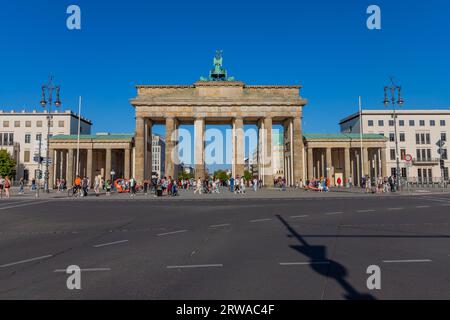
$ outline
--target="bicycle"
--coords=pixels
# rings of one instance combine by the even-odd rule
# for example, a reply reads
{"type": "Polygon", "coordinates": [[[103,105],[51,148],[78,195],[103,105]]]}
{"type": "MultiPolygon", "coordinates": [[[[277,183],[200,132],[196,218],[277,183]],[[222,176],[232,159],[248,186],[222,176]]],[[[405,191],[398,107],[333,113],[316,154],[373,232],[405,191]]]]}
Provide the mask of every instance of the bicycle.
{"type": "Polygon", "coordinates": [[[72,197],[76,198],[81,196],[81,188],[80,188],[76,186],[73,187],[68,189],[68,197],[72,197]]]}

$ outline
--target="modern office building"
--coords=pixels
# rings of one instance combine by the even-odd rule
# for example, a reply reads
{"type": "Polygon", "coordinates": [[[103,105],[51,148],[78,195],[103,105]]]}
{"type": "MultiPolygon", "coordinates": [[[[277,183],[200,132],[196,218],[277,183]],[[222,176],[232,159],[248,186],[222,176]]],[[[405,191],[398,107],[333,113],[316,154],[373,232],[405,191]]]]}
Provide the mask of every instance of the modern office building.
{"type": "MultiPolygon", "coordinates": [[[[450,133],[450,110],[441,110],[423,109],[421,110],[397,110],[397,136],[401,175],[413,182],[439,182],[443,178],[448,181],[450,163],[447,150],[448,146],[447,138],[450,133]],[[439,146],[440,141],[445,143],[440,153],[439,146]],[[411,157],[412,161],[408,163],[406,155],[411,157]],[[441,169],[441,159],[444,164],[441,169]]],[[[396,166],[395,129],[392,110],[363,110],[361,114],[355,113],[341,120],[340,125],[341,133],[361,133],[361,129],[364,134],[381,134],[388,138],[386,149],[386,163],[388,174],[395,174],[396,166]]]]}
{"type": "Polygon", "coordinates": [[[165,140],[162,136],[158,135],[152,135],[152,176],[163,177],[164,177],[165,173],[165,140]]]}
{"type": "MultiPolygon", "coordinates": [[[[27,181],[35,178],[36,169],[39,169],[39,164],[34,159],[40,152],[42,157],[46,157],[47,143],[48,123],[47,118],[48,114],[46,111],[42,112],[35,111],[29,112],[25,111],[17,112],[13,110],[9,111],[0,110],[0,148],[6,149],[15,159],[17,164],[16,175],[15,179],[23,178],[27,181]]],[[[61,135],[76,135],[78,132],[78,115],[69,110],[60,112],[56,111],[51,113],[50,132],[50,136],[61,135]]],[[[90,134],[92,122],[85,118],[81,117],[80,126],[80,134],[84,135],[90,134]]],[[[46,167],[42,164],[42,171],[46,167]]]]}

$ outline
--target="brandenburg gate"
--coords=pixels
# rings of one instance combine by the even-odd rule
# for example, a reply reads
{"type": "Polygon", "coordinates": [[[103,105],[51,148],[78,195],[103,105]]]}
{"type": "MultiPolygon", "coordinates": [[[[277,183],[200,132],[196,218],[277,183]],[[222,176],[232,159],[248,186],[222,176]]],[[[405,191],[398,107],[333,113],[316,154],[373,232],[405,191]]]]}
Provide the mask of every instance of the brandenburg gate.
{"type": "Polygon", "coordinates": [[[137,95],[131,102],[135,109],[136,128],[135,135],[135,178],[139,181],[151,177],[152,163],[152,148],[151,144],[152,124],[165,124],[166,132],[165,177],[177,177],[176,167],[177,161],[177,136],[176,131],[180,124],[194,124],[194,165],[196,178],[205,178],[205,138],[205,124],[231,124],[233,129],[232,140],[232,173],[234,177],[244,175],[244,124],[256,124],[258,128],[258,170],[260,178],[265,185],[273,185],[272,155],[272,127],[275,123],[284,125],[285,151],[285,176],[289,185],[304,178],[304,166],[302,128],[302,109],[308,102],[300,96],[300,85],[248,85],[227,76],[227,72],[222,66],[222,53],[218,51],[214,59],[214,67],[207,78],[202,78],[192,85],[137,85],[137,95]]]}

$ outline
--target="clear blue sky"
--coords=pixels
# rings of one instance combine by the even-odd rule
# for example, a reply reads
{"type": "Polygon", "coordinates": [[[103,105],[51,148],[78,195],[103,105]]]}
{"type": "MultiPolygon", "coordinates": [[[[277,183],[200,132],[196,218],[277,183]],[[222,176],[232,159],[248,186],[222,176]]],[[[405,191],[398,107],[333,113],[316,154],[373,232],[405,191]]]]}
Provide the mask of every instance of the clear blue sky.
{"type": "Polygon", "coordinates": [[[135,84],[191,84],[210,69],[216,48],[224,49],[224,64],[230,75],[249,84],[300,84],[304,86],[300,94],[310,100],[304,111],[304,132],[338,132],[338,120],[357,110],[357,96],[362,94],[364,106],[382,108],[383,88],[392,74],[403,87],[406,108],[430,107],[450,107],[450,2],[446,0],[412,1],[403,0],[387,1],[348,0],[344,1],[305,0],[249,1],[147,1],[27,0],[3,2],[0,6],[0,109],[28,109],[39,108],[40,88],[51,72],[61,86],[61,97],[65,108],[76,109],[78,94],[84,97],[84,115],[94,121],[94,131],[130,132],[134,130],[134,114],[128,100],[135,96],[135,84]],[[80,5],[82,13],[82,30],[70,32],[66,27],[66,8],[71,4],[80,5]],[[372,4],[380,5],[382,12],[382,30],[367,30],[366,25],[366,8],[372,4]]]}

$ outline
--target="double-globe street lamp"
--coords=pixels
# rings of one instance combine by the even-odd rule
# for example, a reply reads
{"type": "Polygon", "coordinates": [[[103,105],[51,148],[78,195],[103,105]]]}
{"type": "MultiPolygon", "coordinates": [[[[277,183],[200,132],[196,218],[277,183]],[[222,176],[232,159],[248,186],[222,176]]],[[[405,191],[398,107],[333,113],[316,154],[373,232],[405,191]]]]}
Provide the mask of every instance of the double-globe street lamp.
{"type": "Polygon", "coordinates": [[[60,86],[54,85],[53,80],[53,76],[50,75],[48,84],[42,86],[42,99],[40,103],[43,108],[47,108],[47,138],[46,159],[45,188],[46,193],[49,193],[49,172],[50,150],[50,130],[52,118],[51,111],[52,113],[53,98],[53,94],[56,93],[56,99],[54,102],[54,106],[57,107],[61,106],[61,103],[59,95],[60,93],[60,86]]]}
{"type": "Polygon", "coordinates": [[[384,96],[385,94],[384,103],[387,108],[391,103],[393,111],[392,117],[394,122],[394,135],[396,158],[396,169],[395,180],[396,190],[398,190],[400,185],[400,179],[401,175],[400,168],[400,162],[398,146],[397,125],[396,105],[401,106],[405,103],[401,96],[401,87],[396,85],[394,82],[393,77],[391,77],[391,85],[384,87],[384,96]]]}

